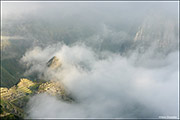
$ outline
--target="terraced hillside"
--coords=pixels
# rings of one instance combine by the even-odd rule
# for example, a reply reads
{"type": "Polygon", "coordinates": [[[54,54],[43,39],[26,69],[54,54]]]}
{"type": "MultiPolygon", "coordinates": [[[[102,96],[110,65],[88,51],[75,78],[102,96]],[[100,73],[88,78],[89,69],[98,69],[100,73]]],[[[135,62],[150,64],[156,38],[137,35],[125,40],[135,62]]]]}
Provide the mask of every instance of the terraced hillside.
{"type": "Polygon", "coordinates": [[[8,89],[9,88],[2,87],[0,88],[1,100],[1,110],[0,117],[3,118],[23,118],[27,115],[24,110],[28,101],[29,101],[30,97],[31,97],[36,94],[46,93],[50,95],[56,96],[58,99],[65,100],[71,102],[73,99],[69,97],[68,97],[63,86],[61,83],[56,81],[42,82],[36,83],[38,82],[32,82],[32,81],[25,78],[22,78],[18,84],[8,89]]]}

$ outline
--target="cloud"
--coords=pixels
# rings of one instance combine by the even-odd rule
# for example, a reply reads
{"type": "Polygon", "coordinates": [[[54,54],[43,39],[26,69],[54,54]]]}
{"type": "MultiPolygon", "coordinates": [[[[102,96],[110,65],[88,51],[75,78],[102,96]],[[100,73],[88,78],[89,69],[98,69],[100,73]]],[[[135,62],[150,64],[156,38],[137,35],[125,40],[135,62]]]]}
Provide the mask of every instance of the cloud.
{"type": "MultiPolygon", "coordinates": [[[[26,30],[24,34],[24,29],[19,28],[21,34],[30,36],[33,38],[33,46],[38,44],[41,46],[34,46],[25,53],[21,59],[21,63],[28,67],[25,75],[30,76],[36,73],[40,79],[48,80],[55,79],[61,81],[64,85],[67,91],[73,95],[75,102],[69,103],[58,100],[54,97],[44,94],[40,94],[32,97],[28,104],[28,118],[158,118],[158,116],[178,116],[178,36],[176,27],[177,25],[177,3],[139,3],[108,3],[58,3],[38,3],[36,7],[28,10],[27,15],[21,25],[26,30]],[[53,56],[57,56],[62,63],[62,67],[56,70],[49,69],[46,64],[53,56]],[[143,34],[139,36],[140,40],[133,40],[142,27],[143,34]],[[28,14],[35,10],[36,12],[33,16],[28,14]],[[26,25],[25,23],[31,23],[26,25]]],[[[37,3],[32,3],[30,6],[37,3]]],[[[14,23],[19,23],[19,21],[14,23]]]]}
{"type": "MultiPolygon", "coordinates": [[[[75,45],[69,46],[61,44],[56,48],[53,45],[43,49],[40,48],[36,48],[28,52],[22,59],[27,62],[29,57],[32,64],[33,61],[40,62],[34,64],[31,69],[43,61],[48,61],[49,58],[55,55],[62,61],[62,69],[56,71],[50,72],[46,69],[42,69],[38,72],[45,74],[43,75],[48,76],[48,80],[55,77],[65,85],[67,89],[75,98],[76,102],[74,103],[67,103],[63,101],[59,101],[54,97],[42,94],[35,96],[30,100],[28,113],[30,118],[148,118],[156,118],[161,115],[178,116],[178,92],[177,94],[178,86],[178,63],[177,52],[171,53],[162,60],[160,59],[148,64],[154,64],[162,62],[166,64],[152,68],[148,67],[138,66],[134,64],[134,60],[126,57],[122,57],[120,54],[108,53],[105,58],[101,59],[99,54],[95,53],[92,49],[87,47],[84,45],[75,45]],[[43,55],[41,58],[32,56],[36,55],[43,55]]],[[[43,63],[41,67],[43,68],[43,63]]]]}

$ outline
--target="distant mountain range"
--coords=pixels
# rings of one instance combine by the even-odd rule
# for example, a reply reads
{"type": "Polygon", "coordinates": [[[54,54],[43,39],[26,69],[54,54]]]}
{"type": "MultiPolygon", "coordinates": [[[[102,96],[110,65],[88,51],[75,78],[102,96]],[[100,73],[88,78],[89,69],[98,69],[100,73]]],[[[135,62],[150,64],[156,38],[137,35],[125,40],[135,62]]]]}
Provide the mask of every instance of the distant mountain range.
{"type": "MultiPolygon", "coordinates": [[[[177,24],[170,19],[160,15],[150,15],[145,18],[142,24],[134,26],[129,26],[125,28],[116,29],[106,25],[103,26],[102,29],[92,29],[92,26],[87,26],[83,24],[79,26],[74,25],[74,27],[80,28],[76,30],[70,28],[70,24],[66,23],[67,27],[59,23],[55,25],[46,21],[39,22],[36,18],[30,20],[24,19],[20,22],[15,20],[7,22],[2,25],[3,29],[2,43],[1,50],[2,54],[1,63],[2,61],[1,69],[2,73],[1,80],[1,86],[6,87],[11,87],[18,82],[19,78],[25,77],[24,72],[27,68],[20,64],[20,60],[27,50],[31,49],[32,47],[37,46],[45,47],[50,44],[56,44],[60,42],[64,44],[70,45],[76,43],[83,43],[88,46],[92,47],[94,51],[98,52],[105,51],[114,52],[120,54],[124,56],[129,56],[135,52],[140,56],[142,56],[146,53],[151,54],[148,56],[155,58],[157,53],[160,57],[167,55],[169,53],[178,49],[178,41],[177,24]],[[35,23],[38,27],[38,30],[34,25],[35,23]],[[47,25],[50,28],[46,29],[47,25]],[[89,31],[88,33],[85,31],[89,31]]],[[[38,78],[35,76],[28,76],[28,78],[33,80],[38,78]]]]}

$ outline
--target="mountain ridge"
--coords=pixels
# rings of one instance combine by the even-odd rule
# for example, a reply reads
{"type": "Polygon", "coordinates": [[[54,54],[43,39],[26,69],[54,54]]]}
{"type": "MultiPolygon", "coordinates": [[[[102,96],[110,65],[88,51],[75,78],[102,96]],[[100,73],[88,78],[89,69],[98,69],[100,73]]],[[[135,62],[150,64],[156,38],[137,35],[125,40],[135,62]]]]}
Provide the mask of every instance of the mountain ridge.
{"type": "MultiPolygon", "coordinates": [[[[8,116],[13,117],[13,118],[16,117],[23,118],[27,116],[27,114],[24,110],[30,98],[35,95],[45,93],[52,96],[55,96],[57,99],[69,102],[73,102],[74,100],[66,91],[63,84],[59,81],[55,80],[34,82],[26,78],[21,78],[17,84],[9,88],[5,87],[0,87],[1,103],[1,111],[0,118],[8,118],[8,116]]],[[[50,59],[47,63],[47,66],[51,69],[56,69],[60,67],[62,63],[60,61],[55,55],[54,57],[50,59]]]]}

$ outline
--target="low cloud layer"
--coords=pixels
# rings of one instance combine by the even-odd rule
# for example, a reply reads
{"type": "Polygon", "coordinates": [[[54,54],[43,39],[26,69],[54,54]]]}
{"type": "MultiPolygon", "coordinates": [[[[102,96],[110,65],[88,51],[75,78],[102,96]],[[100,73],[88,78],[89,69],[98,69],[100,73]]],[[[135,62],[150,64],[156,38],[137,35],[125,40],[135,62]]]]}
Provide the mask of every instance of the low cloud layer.
{"type": "MultiPolygon", "coordinates": [[[[24,75],[34,79],[52,80],[56,79],[62,82],[67,90],[74,98],[76,102],[70,103],[58,100],[54,97],[44,94],[40,94],[32,97],[29,102],[27,108],[28,118],[157,118],[160,116],[173,116],[178,117],[178,43],[178,4],[175,2],[91,2],[31,2],[17,2],[3,2],[2,6],[3,12],[3,32],[3,36],[21,36],[27,40],[22,44],[17,43],[19,49],[24,52],[19,56],[22,56],[20,62],[27,67],[24,75]],[[61,68],[54,70],[47,68],[47,62],[55,55],[62,63],[61,68]]],[[[9,51],[12,53],[15,51],[9,51]]]]}
{"type": "Polygon", "coordinates": [[[89,48],[84,45],[77,45],[69,46],[61,44],[49,46],[43,49],[36,47],[32,50],[27,52],[21,60],[25,63],[32,64],[28,72],[30,73],[35,70],[42,74],[48,80],[55,78],[62,82],[70,93],[75,97],[76,101],[75,103],[68,103],[58,100],[54,97],[43,94],[35,96],[30,100],[28,113],[30,118],[156,118],[161,115],[178,116],[178,56],[178,52],[174,52],[168,55],[165,59],[154,61],[147,64],[156,64],[162,62],[167,63],[163,65],[151,68],[135,65],[134,56],[132,58],[122,57],[121,55],[112,53],[101,53],[105,57],[101,59],[101,55],[96,53],[90,48],[89,48]],[[56,71],[50,71],[45,66],[48,60],[53,56],[57,56],[62,62],[62,68],[56,71]]]}

